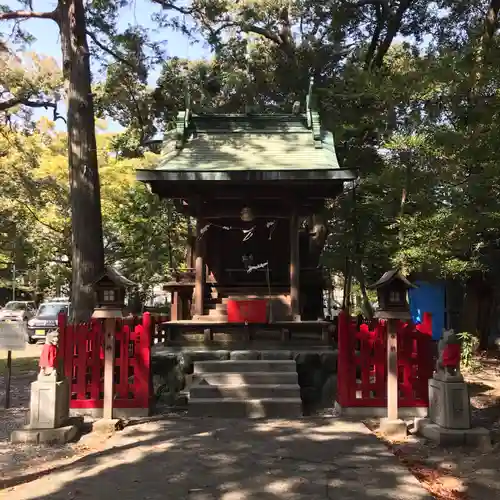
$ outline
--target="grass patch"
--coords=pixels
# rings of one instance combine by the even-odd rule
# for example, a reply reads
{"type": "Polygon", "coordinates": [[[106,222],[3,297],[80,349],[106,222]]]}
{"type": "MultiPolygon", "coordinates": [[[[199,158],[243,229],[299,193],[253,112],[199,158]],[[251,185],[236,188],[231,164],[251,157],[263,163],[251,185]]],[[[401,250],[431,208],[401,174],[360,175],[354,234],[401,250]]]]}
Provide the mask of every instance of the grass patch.
{"type": "MultiPolygon", "coordinates": [[[[12,375],[19,375],[28,374],[29,372],[38,371],[38,365],[39,359],[32,357],[20,357],[12,359],[12,375]]],[[[0,359],[0,376],[2,376],[6,373],[7,367],[7,359],[0,359]]]]}

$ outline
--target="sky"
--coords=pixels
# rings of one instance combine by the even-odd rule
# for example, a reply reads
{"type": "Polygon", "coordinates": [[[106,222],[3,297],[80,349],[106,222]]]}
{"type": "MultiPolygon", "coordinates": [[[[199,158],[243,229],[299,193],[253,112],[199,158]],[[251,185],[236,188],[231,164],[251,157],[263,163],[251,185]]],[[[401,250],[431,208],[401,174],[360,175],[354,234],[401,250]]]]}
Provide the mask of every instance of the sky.
{"type": "MultiPolygon", "coordinates": [[[[163,47],[167,57],[177,56],[182,58],[197,59],[208,56],[210,52],[208,46],[200,41],[196,43],[189,41],[186,36],[171,29],[159,29],[152,20],[152,16],[156,13],[161,12],[161,8],[148,0],[134,0],[128,8],[122,9],[122,16],[119,22],[119,29],[124,30],[129,26],[140,25],[150,29],[149,35],[152,40],[165,42],[163,47]]],[[[28,20],[23,23],[24,28],[36,38],[36,42],[28,49],[38,53],[54,57],[61,64],[61,56],[60,43],[57,28],[51,20],[28,20]]],[[[57,0],[32,0],[34,11],[51,11],[55,8],[57,0]]],[[[149,74],[149,82],[152,87],[158,78],[161,67],[157,67],[149,74]]],[[[13,11],[22,7],[17,0],[3,0],[1,4],[6,3],[13,11]]],[[[121,130],[120,126],[111,120],[107,120],[107,132],[113,132],[121,130]]],[[[35,116],[42,116],[47,113],[47,117],[52,118],[52,112],[47,112],[43,110],[36,110],[35,116]]],[[[58,129],[64,129],[64,124],[61,120],[55,124],[58,129]]],[[[60,105],[59,114],[64,115],[66,110],[60,105]]],[[[426,36],[423,45],[427,45],[431,39],[426,36]]],[[[403,40],[397,36],[398,41],[403,40]]]]}
{"type": "MultiPolygon", "coordinates": [[[[159,29],[151,19],[154,14],[161,11],[160,7],[147,0],[136,0],[130,7],[122,9],[123,14],[119,22],[119,29],[125,29],[129,26],[140,25],[150,29],[150,38],[154,41],[165,41],[164,49],[167,56],[172,57],[176,56],[184,58],[197,59],[209,55],[209,49],[200,42],[196,43],[190,42],[185,35],[170,29],[159,29]]],[[[34,19],[23,22],[23,28],[32,34],[36,39],[32,46],[26,49],[45,55],[53,57],[61,64],[61,53],[59,36],[57,28],[51,20],[34,19]]],[[[56,0],[33,0],[33,11],[53,11],[56,5],[56,0]]],[[[16,0],[4,0],[3,3],[13,10],[23,8],[16,0]]],[[[149,74],[149,83],[153,86],[160,73],[160,66],[149,74]]],[[[121,127],[115,122],[108,120],[108,131],[119,131],[121,127]]],[[[43,110],[37,110],[36,116],[43,116],[47,113],[43,110]]],[[[64,127],[63,121],[57,121],[58,128],[64,127]]],[[[64,115],[64,110],[61,106],[59,112],[64,115]]],[[[52,119],[52,113],[48,112],[47,116],[52,119]]]]}

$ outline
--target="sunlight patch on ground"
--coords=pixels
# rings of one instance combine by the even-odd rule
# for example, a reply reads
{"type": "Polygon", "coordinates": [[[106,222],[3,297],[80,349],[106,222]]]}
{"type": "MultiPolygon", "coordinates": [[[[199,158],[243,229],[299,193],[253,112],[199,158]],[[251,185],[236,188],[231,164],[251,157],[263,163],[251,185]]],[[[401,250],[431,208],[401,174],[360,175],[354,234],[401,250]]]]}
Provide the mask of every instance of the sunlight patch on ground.
{"type": "Polygon", "coordinates": [[[301,421],[275,420],[258,423],[253,427],[252,431],[259,432],[267,432],[274,431],[285,428],[298,430],[305,429],[311,424],[307,424],[305,421],[301,421]]]}
{"type": "Polygon", "coordinates": [[[277,495],[283,495],[284,493],[292,491],[299,486],[303,482],[302,478],[295,477],[293,478],[276,480],[272,482],[265,487],[265,491],[277,495]]]}
{"type": "Polygon", "coordinates": [[[224,493],[220,498],[220,500],[245,500],[252,497],[253,495],[254,494],[243,489],[238,490],[240,491],[233,491],[224,493]]]}

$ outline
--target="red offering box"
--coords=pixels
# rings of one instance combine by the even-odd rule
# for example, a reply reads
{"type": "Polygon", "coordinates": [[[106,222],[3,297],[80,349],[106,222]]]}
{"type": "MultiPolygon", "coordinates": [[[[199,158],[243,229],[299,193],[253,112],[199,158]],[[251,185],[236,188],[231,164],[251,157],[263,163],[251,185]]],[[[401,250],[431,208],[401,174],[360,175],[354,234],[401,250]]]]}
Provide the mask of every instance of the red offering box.
{"type": "Polygon", "coordinates": [[[227,306],[228,322],[233,323],[265,323],[267,319],[267,301],[262,299],[256,299],[254,300],[229,300],[227,306]]]}

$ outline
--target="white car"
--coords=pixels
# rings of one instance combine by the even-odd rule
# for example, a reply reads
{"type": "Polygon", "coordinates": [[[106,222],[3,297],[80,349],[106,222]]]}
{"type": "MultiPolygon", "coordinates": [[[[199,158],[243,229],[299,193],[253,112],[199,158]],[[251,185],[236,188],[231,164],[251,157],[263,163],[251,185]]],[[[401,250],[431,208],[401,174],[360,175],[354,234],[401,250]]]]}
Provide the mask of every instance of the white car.
{"type": "Polygon", "coordinates": [[[0,322],[13,323],[24,323],[26,327],[28,322],[35,314],[36,308],[35,302],[31,301],[9,301],[0,311],[0,322]]]}

